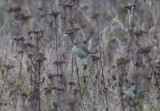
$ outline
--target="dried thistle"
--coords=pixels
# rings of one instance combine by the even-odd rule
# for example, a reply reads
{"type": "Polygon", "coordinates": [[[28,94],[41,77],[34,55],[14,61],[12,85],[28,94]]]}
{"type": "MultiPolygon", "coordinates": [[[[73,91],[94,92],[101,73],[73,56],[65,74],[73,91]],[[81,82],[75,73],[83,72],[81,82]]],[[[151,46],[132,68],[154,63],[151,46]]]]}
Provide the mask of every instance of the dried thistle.
{"type": "Polygon", "coordinates": [[[103,91],[106,93],[108,92],[108,88],[106,86],[103,91]]]}
{"type": "Polygon", "coordinates": [[[61,74],[51,74],[51,73],[47,75],[49,79],[51,79],[55,77],[61,77],[63,75],[61,74]]]}
{"type": "Polygon", "coordinates": [[[151,51],[152,47],[150,46],[144,46],[140,48],[139,49],[137,52],[137,54],[142,54],[146,55],[147,54],[151,51]]]}
{"type": "Polygon", "coordinates": [[[70,35],[75,33],[76,31],[80,30],[80,26],[76,25],[74,25],[76,26],[69,29],[65,30],[65,34],[66,34],[70,35]]]}
{"type": "Polygon", "coordinates": [[[44,32],[44,30],[36,30],[38,31],[34,30],[30,30],[32,31],[28,31],[28,35],[33,34],[31,33],[36,34],[40,33],[43,34],[44,32]]]}
{"type": "Polygon", "coordinates": [[[76,31],[80,30],[80,26],[78,25],[76,25],[72,28],[76,31]]]}
{"type": "Polygon", "coordinates": [[[69,2],[65,4],[66,7],[71,8],[75,5],[74,4],[73,1],[69,1],[69,2]]]}
{"type": "Polygon", "coordinates": [[[44,54],[45,53],[39,53],[34,56],[34,60],[38,62],[42,62],[46,60],[47,59],[44,54]]]}
{"type": "Polygon", "coordinates": [[[49,86],[52,88],[50,89],[57,90],[58,86],[56,85],[52,86],[49,86]]]}
{"type": "Polygon", "coordinates": [[[127,4],[123,7],[126,9],[131,10],[131,8],[136,6],[136,4],[132,3],[134,4],[127,4]]]}
{"type": "Polygon", "coordinates": [[[13,7],[12,7],[7,10],[9,12],[17,12],[21,11],[21,7],[17,6],[13,7]]]}
{"type": "Polygon", "coordinates": [[[70,29],[65,30],[65,34],[69,34],[69,35],[74,33],[75,31],[75,29],[74,28],[70,28],[70,29]]]}
{"type": "Polygon", "coordinates": [[[91,18],[96,19],[99,17],[100,13],[97,11],[95,11],[95,13],[94,11],[91,17],[91,18]]]}
{"type": "Polygon", "coordinates": [[[88,78],[90,76],[88,74],[84,74],[83,77],[84,78],[88,78]]]}
{"type": "Polygon", "coordinates": [[[127,64],[127,63],[130,61],[122,57],[118,59],[117,60],[117,66],[119,66],[127,64]]]}
{"type": "Polygon", "coordinates": [[[25,51],[22,50],[18,51],[18,53],[23,54],[24,52],[25,51]]]}
{"type": "Polygon", "coordinates": [[[133,32],[135,33],[134,34],[137,36],[139,36],[147,32],[143,30],[137,30],[133,32]]]}
{"type": "Polygon", "coordinates": [[[46,92],[51,92],[52,90],[52,88],[50,87],[46,87],[44,88],[46,92]]]}
{"type": "Polygon", "coordinates": [[[56,88],[58,89],[56,90],[60,91],[64,91],[64,87],[62,86],[60,86],[56,88]]]}
{"type": "Polygon", "coordinates": [[[12,65],[6,64],[8,65],[4,64],[6,65],[2,65],[8,70],[10,70],[11,69],[15,67],[12,65]]]}
{"type": "Polygon", "coordinates": [[[50,73],[46,76],[50,79],[51,79],[56,76],[54,75],[56,74],[52,74],[50,73]]]}
{"type": "Polygon", "coordinates": [[[89,9],[89,5],[88,4],[84,4],[80,7],[85,10],[89,9]]]}
{"type": "Polygon", "coordinates": [[[28,57],[31,57],[35,54],[32,53],[28,53],[28,57]]]}
{"type": "Polygon", "coordinates": [[[88,79],[89,75],[88,74],[84,74],[86,75],[83,75],[84,83],[86,83],[88,79]]]}
{"type": "Polygon", "coordinates": [[[67,82],[68,80],[69,85],[73,86],[76,85],[76,79],[73,77],[68,77],[67,82]]]}
{"type": "Polygon", "coordinates": [[[19,19],[20,19],[24,21],[26,21],[30,19],[31,17],[32,19],[32,16],[23,14],[20,14],[18,15],[14,18],[19,19]]]}
{"type": "Polygon", "coordinates": [[[54,64],[59,65],[64,64],[66,62],[64,61],[57,60],[53,62],[54,64]]]}
{"type": "Polygon", "coordinates": [[[93,62],[100,60],[100,57],[98,57],[94,55],[91,56],[93,62]]]}
{"type": "Polygon", "coordinates": [[[59,11],[53,11],[53,10],[49,13],[47,14],[50,15],[51,15],[56,18],[59,14],[59,11]]]}
{"type": "Polygon", "coordinates": [[[12,37],[13,40],[17,42],[21,41],[25,41],[26,39],[23,38],[25,37],[12,37]]]}
{"type": "Polygon", "coordinates": [[[28,48],[35,48],[36,46],[35,45],[28,42],[24,42],[22,46],[22,48],[25,48],[23,49],[28,48]]]}

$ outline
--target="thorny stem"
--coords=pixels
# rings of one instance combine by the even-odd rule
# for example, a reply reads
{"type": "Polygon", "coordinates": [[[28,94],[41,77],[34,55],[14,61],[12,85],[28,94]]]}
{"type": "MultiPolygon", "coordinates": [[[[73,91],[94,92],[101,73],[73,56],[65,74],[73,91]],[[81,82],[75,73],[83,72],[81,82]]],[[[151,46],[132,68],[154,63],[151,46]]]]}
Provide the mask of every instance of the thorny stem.
{"type": "MultiPolygon", "coordinates": [[[[132,33],[133,27],[132,27],[133,13],[133,7],[130,9],[128,9],[128,14],[129,18],[128,16],[129,20],[129,24],[128,28],[129,32],[129,41],[128,48],[129,46],[127,57],[128,60],[129,58],[130,52],[131,50],[131,58],[132,62],[134,62],[133,59],[134,59],[133,56],[132,41],[133,40],[132,37],[132,33]]],[[[127,73],[126,69],[126,65],[122,66],[122,69],[121,69],[123,73],[120,77],[119,79],[121,80],[119,80],[120,84],[120,92],[121,100],[122,110],[125,111],[124,98],[123,100],[122,93],[123,92],[122,88],[124,85],[124,78],[125,80],[124,76],[125,78],[127,73]]],[[[135,110],[135,107],[134,108],[135,110]]]]}
{"type": "MultiPolygon", "coordinates": [[[[98,18],[96,18],[97,27],[98,35],[98,42],[99,50],[100,58],[100,62],[102,74],[103,84],[105,88],[105,82],[104,73],[102,59],[102,48],[100,44],[100,36],[99,25],[98,18]]],[[[105,94],[106,98],[107,108],[106,110],[108,110],[108,105],[107,94],[105,94]]],[[[98,80],[99,78],[99,73],[98,75],[98,80]]],[[[98,70],[98,72],[99,72],[99,71],[98,70]]]]}
{"type": "Polygon", "coordinates": [[[99,50],[100,58],[100,62],[102,74],[103,81],[104,83],[104,88],[105,86],[105,82],[104,73],[102,59],[102,49],[100,43],[100,38],[99,25],[98,18],[96,18],[97,27],[98,35],[98,40],[99,50]]]}
{"type": "Polygon", "coordinates": [[[7,80],[8,70],[5,72],[7,72],[6,75],[6,77],[3,84],[0,96],[0,98],[3,92],[4,87],[7,80]]]}
{"type": "Polygon", "coordinates": [[[78,83],[80,90],[81,97],[82,105],[83,108],[83,98],[82,89],[81,91],[82,87],[81,89],[80,79],[78,71],[79,70],[78,67],[76,57],[74,54],[76,67],[76,72],[78,80],[78,83]]]}
{"type": "Polygon", "coordinates": [[[98,66],[98,62],[96,62],[97,74],[97,78],[96,83],[97,81],[98,88],[100,88],[100,85],[99,82],[100,84],[99,79],[99,72],[98,68],[99,70],[98,66]]]}
{"type": "MultiPolygon", "coordinates": [[[[74,57],[73,59],[74,55],[72,52],[71,61],[71,66],[72,70],[71,68],[72,72],[71,70],[71,76],[73,76],[74,68],[74,57]]],[[[70,19],[72,19],[72,7],[69,8],[70,14],[70,19]]],[[[73,33],[73,37],[69,37],[71,38],[72,46],[74,42],[73,39],[75,35],[73,33]]]]}
{"type": "MultiPolygon", "coordinates": [[[[73,77],[74,67],[74,58],[75,56],[75,60],[76,72],[78,80],[78,83],[80,90],[81,97],[82,105],[83,108],[83,97],[81,87],[79,75],[78,71],[78,67],[76,57],[72,52],[72,62],[71,60],[72,64],[71,62],[72,67],[71,65],[72,69],[72,75],[73,77]]],[[[76,34],[74,34],[73,37],[69,37],[71,38],[72,46],[73,44],[73,39],[75,35],[76,37],[76,34]]],[[[72,8],[70,8],[70,10],[71,14],[70,15],[72,20],[72,8]]]]}
{"type": "MultiPolygon", "coordinates": [[[[124,65],[124,67],[123,65],[121,69],[123,73],[120,75],[119,80],[120,90],[121,102],[122,110],[125,111],[124,98],[123,100],[122,93],[123,92],[122,88],[124,85],[124,78],[127,72],[126,69],[126,65],[124,65]]],[[[132,16],[133,12],[132,14],[133,8],[133,7],[130,9],[128,9],[129,21],[129,29],[128,27],[129,31],[129,41],[128,48],[129,46],[127,57],[128,60],[129,56],[132,44],[132,36],[131,38],[132,34],[132,23],[131,25],[132,21],[133,14],[132,16]]],[[[131,59],[133,55],[132,54],[131,52],[131,59]]]]}
{"type": "Polygon", "coordinates": [[[73,59],[73,52],[72,55],[71,60],[72,58],[71,65],[72,71],[71,72],[71,76],[73,76],[73,70],[74,72],[73,64],[74,66],[73,59]]]}
{"type": "MultiPolygon", "coordinates": [[[[41,65],[39,61],[38,64],[38,70],[37,68],[38,72],[38,79],[39,83],[37,84],[38,90],[38,111],[41,111],[41,106],[40,93],[40,79],[41,71],[40,73],[41,65]]],[[[39,52],[39,41],[40,39],[37,34],[37,52],[39,52]]]]}
{"type": "Polygon", "coordinates": [[[34,73],[32,69],[33,66],[35,70],[36,68],[35,69],[34,64],[31,57],[29,55],[28,60],[29,61],[30,60],[31,61],[31,65],[32,65],[30,70],[33,72],[30,73],[30,77],[31,89],[31,93],[33,90],[33,80],[32,73],[34,73]]]}
{"type": "MultiPolygon", "coordinates": [[[[58,40],[57,27],[57,16],[55,16],[55,28],[56,42],[56,60],[58,61],[59,60],[58,49],[58,40]]],[[[62,111],[60,104],[60,98],[58,93],[58,98],[60,110],[62,111]]],[[[57,66],[57,75],[59,72],[58,71],[59,65],[60,64],[56,64],[57,66]]],[[[57,81],[59,84],[58,78],[57,81]]]]}
{"type": "MultiPolygon", "coordinates": [[[[55,16],[55,29],[56,41],[56,54],[57,58],[56,58],[58,62],[58,42],[57,29],[57,18],[55,16]]],[[[57,75],[58,73],[58,63],[57,65],[57,75]]]]}
{"type": "MultiPolygon", "coordinates": [[[[71,65],[72,69],[71,73],[72,71],[71,76],[73,76],[74,68],[74,61],[73,63],[74,59],[73,61],[74,57],[73,59],[74,54],[72,52],[72,56],[71,59],[72,57],[71,65]]],[[[73,46],[73,38],[76,36],[76,32],[75,35],[74,33],[72,37],[71,38],[70,36],[71,40],[73,46]]],[[[75,64],[77,65],[77,61],[75,64]]]]}
{"type": "Polygon", "coordinates": [[[123,88],[122,90],[124,83],[124,75],[126,72],[124,69],[125,65],[124,67],[123,65],[121,69],[123,73],[119,76],[119,85],[120,89],[118,90],[120,90],[121,102],[122,111],[125,111],[124,99],[122,94],[123,92],[123,88]]]}
{"type": "MultiPolygon", "coordinates": [[[[133,33],[133,28],[132,24],[133,18],[133,8],[135,7],[132,7],[129,11],[128,9],[129,21],[129,40],[130,38],[129,45],[129,49],[127,59],[129,58],[129,54],[131,51],[131,60],[133,63],[134,71],[135,73],[135,63],[133,62],[135,62],[134,58],[134,54],[133,49],[131,46],[132,46],[133,36],[132,37],[133,33]]],[[[136,80],[134,80],[135,82],[135,86],[137,86],[137,82],[137,77],[133,78],[136,80]]],[[[133,109],[135,110],[136,108],[134,105],[133,109]]],[[[137,87],[136,88],[135,90],[137,90],[137,87]]],[[[138,91],[136,91],[136,92],[137,92],[138,91]]]]}
{"type": "Polygon", "coordinates": [[[105,92],[106,101],[107,107],[106,106],[106,111],[109,111],[109,107],[108,98],[107,92],[105,92]]]}
{"type": "MultiPolygon", "coordinates": [[[[128,27],[129,31],[129,46],[128,44],[129,48],[128,51],[127,60],[129,58],[129,54],[131,49],[132,43],[132,36],[131,38],[132,34],[133,27],[132,27],[133,13],[133,6],[129,11],[128,9],[128,13],[129,17],[128,16],[129,20],[129,29],[128,27]]],[[[132,56],[132,55],[131,54],[131,56],[132,56]]]]}
{"type": "Polygon", "coordinates": [[[22,64],[23,56],[23,52],[21,55],[20,66],[20,70],[19,77],[21,77],[22,69],[22,64]]]}
{"type": "MultiPolygon", "coordinates": [[[[41,111],[41,106],[40,93],[40,83],[37,85],[39,86],[38,95],[39,93],[39,99],[38,97],[39,100],[39,104],[38,102],[39,106],[38,109],[39,107],[39,111],[41,111]]],[[[38,65],[39,67],[38,68],[39,72],[38,70],[39,74],[39,82],[40,82],[40,78],[41,72],[40,73],[41,65],[39,61],[38,65]]]]}
{"type": "Polygon", "coordinates": [[[37,53],[39,50],[39,42],[38,33],[37,36],[37,53]]]}

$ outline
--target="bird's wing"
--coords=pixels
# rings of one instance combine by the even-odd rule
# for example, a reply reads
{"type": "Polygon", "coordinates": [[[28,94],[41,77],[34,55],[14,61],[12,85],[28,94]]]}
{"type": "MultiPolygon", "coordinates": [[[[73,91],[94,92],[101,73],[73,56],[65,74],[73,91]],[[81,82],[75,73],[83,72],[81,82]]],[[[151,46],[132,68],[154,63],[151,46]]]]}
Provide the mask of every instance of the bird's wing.
{"type": "Polygon", "coordinates": [[[81,46],[82,50],[88,54],[92,53],[84,46],[81,46]]]}

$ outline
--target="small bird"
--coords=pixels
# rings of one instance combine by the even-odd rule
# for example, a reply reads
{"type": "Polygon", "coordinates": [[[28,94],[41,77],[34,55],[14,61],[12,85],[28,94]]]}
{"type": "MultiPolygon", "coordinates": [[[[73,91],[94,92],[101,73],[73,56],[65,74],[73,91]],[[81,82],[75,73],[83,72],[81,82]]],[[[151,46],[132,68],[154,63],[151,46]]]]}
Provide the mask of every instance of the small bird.
{"type": "Polygon", "coordinates": [[[83,43],[79,42],[75,42],[73,45],[72,50],[73,53],[77,56],[82,59],[87,57],[89,54],[95,54],[97,53],[91,52],[87,49],[83,43]]]}

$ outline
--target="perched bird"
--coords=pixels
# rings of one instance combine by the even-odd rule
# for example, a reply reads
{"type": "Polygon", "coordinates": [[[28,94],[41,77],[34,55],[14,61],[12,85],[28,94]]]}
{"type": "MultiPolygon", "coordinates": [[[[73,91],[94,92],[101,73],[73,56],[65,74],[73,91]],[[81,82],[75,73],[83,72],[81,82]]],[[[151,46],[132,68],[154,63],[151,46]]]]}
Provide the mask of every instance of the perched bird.
{"type": "Polygon", "coordinates": [[[97,54],[92,52],[91,52],[87,49],[83,43],[79,42],[75,42],[73,45],[72,50],[73,53],[77,56],[82,59],[86,57],[90,54],[97,54]]]}

